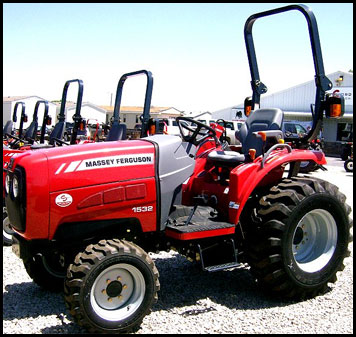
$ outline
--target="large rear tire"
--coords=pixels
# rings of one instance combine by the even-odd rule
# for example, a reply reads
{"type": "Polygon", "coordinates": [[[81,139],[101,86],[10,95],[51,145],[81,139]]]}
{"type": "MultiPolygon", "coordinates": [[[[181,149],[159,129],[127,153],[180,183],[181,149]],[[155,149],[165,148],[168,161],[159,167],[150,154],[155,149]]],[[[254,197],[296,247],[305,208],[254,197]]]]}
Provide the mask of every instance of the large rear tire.
{"type": "Polygon", "coordinates": [[[343,259],[349,255],[348,246],[352,221],[348,216],[352,210],[345,202],[346,197],[338,191],[338,187],[323,180],[296,177],[289,179],[285,179],[276,186],[272,187],[269,192],[260,199],[258,207],[254,209],[255,219],[254,224],[248,232],[248,261],[258,284],[269,293],[280,297],[298,299],[310,298],[326,291],[328,282],[334,283],[337,279],[336,273],[344,268],[343,259]]]}
{"type": "Polygon", "coordinates": [[[97,244],[88,246],[84,252],[78,254],[73,263],[68,268],[65,284],[65,297],[66,305],[75,321],[90,332],[107,333],[118,333],[129,332],[136,329],[141,323],[143,319],[150,311],[153,304],[157,299],[157,293],[159,289],[158,271],[148,254],[135,244],[121,240],[115,239],[111,240],[102,240],[97,244]]]}

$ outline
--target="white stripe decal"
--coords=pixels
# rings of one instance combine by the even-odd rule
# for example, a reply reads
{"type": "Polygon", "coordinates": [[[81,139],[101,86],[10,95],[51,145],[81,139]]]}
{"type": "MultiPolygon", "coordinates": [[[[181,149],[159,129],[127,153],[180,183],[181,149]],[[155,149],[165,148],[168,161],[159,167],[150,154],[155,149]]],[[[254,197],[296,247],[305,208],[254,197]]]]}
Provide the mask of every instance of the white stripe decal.
{"type": "Polygon", "coordinates": [[[81,162],[82,161],[73,161],[75,162],[71,162],[67,168],[64,172],[64,173],[73,172],[81,162]]]}
{"type": "Polygon", "coordinates": [[[57,170],[55,173],[55,175],[59,174],[65,165],[65,163],[63,163],[57,170]]]}

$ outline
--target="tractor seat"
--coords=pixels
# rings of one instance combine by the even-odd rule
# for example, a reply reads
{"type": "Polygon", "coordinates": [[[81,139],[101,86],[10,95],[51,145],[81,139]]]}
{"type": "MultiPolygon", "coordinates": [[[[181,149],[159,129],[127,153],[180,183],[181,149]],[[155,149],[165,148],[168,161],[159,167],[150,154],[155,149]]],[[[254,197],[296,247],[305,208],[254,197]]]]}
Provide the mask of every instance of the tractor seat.
{"type": "Polygon", "coordinates": [[[114,122],[110,130],[109,131],[108,136],[106,137],[105,141],[109,141],[126,140],[126,124],[121,124],[117,122],[114,122]]]}
{"type": "Polygon", "coordinates": [[[232,167],[236,166],[240,163],[245,161],[245,155],[235,151],[228,151],[217,150],[210,152],[208,155],[208,160],[220,165],[221,166],[232,166],[232,167]]]}
{"type": "Polygon", "coordinates": [[[50,135],[48,144],[33,144],[31,147],[31,149],[36,149],[51,148],[55,146],[55,138],[62,139],[64,131],[65,126],[65,122],[61,121],[62,122],[57,122],[57,123],[52,131],[50,135]]]}
{"type": "Polygon", "coordinates": [[[38,127],[38,122],[36,121],[32,121],[30,125],[26,131],[24,138],[28,143],[33,144],[36,137],[36,135],[38,127]]]}
{"type": "MultiPolygon", "coordinates": [[[[214,162],[214,164],[222,166],[236,166],[241,163],[245,162],[246,158],[249,158],[249,149],[256,149],[256,157],[262,154],[263,143],[261,138],[256,137],[256,132],[261,131],[270,131],[274,130],[277,135],[283,135],[281,130],[284,118],[283,111],[279,109],[258,109],[252,112],[241,127],[236,133],[236,137],[242,142],[242,152],[216,150],[209,153],[208,160],[214,162]]],[[[273,139],[269,140],[267,146],[272,145],[270,141],[278,142],[278,137],[273,137],[273,139]]]]}
{"type": "Polygon", "coordinates": [[[12,134],[13,130],[13,121],[9,120],[10,121],[7,121],[3,129],[3,136],[7,134],[10,134],[8,135],[12,134]]]}

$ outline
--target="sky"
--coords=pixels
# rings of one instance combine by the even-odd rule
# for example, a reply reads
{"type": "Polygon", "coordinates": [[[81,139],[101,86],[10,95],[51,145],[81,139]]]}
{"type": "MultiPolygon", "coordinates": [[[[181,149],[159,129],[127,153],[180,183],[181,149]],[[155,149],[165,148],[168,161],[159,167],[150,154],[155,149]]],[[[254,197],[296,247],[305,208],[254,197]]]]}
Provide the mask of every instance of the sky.
{"type": "MultiPolygon", "coordinates": [[[[154,80],[151,106],[172,107],[187,112],[212,112],[241,103],[246,96],[251,96],[250,74],[243,33],[245,22],[250,15],[267,10],[288,5],[291,3],[38,3],[3,3],[3,97],[35,95],[48,100],[60,100],[66,80],[81,79],[84,84],[83,102],[89,102],[99,105],[114,104],[118,81],[123,74],[143,69],[151,72],[154,80]]],[[[269,94],[312,80],[315,75],[306,21],[301,13],[295,10],[280,14],[259,19],[254,23],[253,34],[261,81],[267,86],[269,94]]],[[[353,3],[305,3],[313,12],[317,21],[326,74],[353,69],[353,3]]],[[[145,75],[126,79],[123,92],[122,105],[143,105],[146,82],[145,75]]],[[[73,83],[68,92],[68,100],[76,100],[77,89],[73,83]]]]}

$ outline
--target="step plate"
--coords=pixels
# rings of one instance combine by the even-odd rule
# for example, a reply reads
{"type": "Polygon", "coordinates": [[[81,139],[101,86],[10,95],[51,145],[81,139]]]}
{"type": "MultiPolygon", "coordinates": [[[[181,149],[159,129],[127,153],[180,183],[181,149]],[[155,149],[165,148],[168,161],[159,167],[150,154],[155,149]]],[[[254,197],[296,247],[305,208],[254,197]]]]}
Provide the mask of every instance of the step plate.
{"type": "Polygon", "coordinates": [[[221,222],[217,222],[206,220],[204,224],[199,224],[195,223],[186,225],[177,225],[171,224],[166,227],[166,236],[174,238],[180,240],[187,240],[200,239],[209,237],[226,235],[230,235],[235,233],[235,225],[230,223],[221,222]]]}
{"type": "Polygon", "coordinates": [[[230,262],[232,263],[227,263],[218,265],[205,267],[204,270],[209,272],[213,272],[235,268],[243,266],[243,264],[234,262],[230,262]]]}

